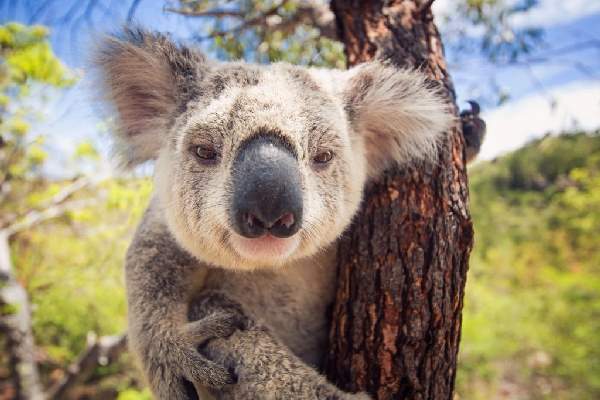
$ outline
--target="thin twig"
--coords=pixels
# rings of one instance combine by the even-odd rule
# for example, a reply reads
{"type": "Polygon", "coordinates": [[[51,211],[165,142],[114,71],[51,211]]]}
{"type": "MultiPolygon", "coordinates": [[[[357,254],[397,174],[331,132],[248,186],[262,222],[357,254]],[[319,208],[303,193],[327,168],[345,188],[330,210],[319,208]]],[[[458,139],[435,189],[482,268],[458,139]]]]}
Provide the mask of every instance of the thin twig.
{"type": "Polygon", "coordinates": [[[68,368],[64,377],[48,390],[48,398],[53,399],[59,399],[66,398],[68,393],[73,387],[89,378],[97,366],[104,365],[114,361],[122,352],[126,350],[126,334],[98,337],[94,333],[89,333],[87,340],[88,342],[86,347],[72,364],[68,368]]]}
{"type": "Polygon", "coordinates": [[[218,31],[214,32],[209,35],[199,38],[200,41],[226,36],[226,35],[241,32],[251,27],[264,24],[269,16],[276,15],[282,7],[284,7],[290,0],[283,0],[277,5],[268,10],[267,11],[247,20],[236,27],[225,31],[218,31]]]}
{"type": "Polygon", "coordinates": [[[77,179],[63,188],[48,201],[42,204],[40,208],[46,208],[50,206],[59,204],[67,200],[73,195],[77,192],[87,187],[93,185],[94,181],[91,177],[86,176],[77,179]]]}
{"type": "Polygon", "coordinates": [[[132,22],[136,11],[138,7],[141,2],[141,0],[134,0],[131,5],[128,11],[127,17],[126,19],[127,23],[131,23],[132,22]]]}
{"type": "Polygon", "coordinates": [[[244,14],[238,11],[230,10],[218,10],[196,11],[191,11],[182,9],[178,9],[169,7],[165,7],[163,10],[166,12],[170,12],[188,17],[214,17],[218,18],[227,17],[233,17],[240,18],[244,16],[244,14]]]}
{"type": "Polygon", "coordinates": [[[81,177],[64,187],[56,194],[46,201],[35,207],[35,209],[26,212],[28,213],[19,215],[20,214],[11,215],[3,220],[2,225],[10,225],[16,221],[26,219],[26,216],[34,212],[43,212],[43,211],[61,204],[73,196],[73,195],[96,182],[96,180],[89,177],[81,177]]]}
{"type": "Polygon", "coordinates": [[[288,33],[293,32],[298,25],[303,24],[311,25],[319,29],[321,36],[337,40],[337,32],[335,28],[334,19],[333,15],[328,7],[322,6],[315,4],[302,4],[298,6],[293,14],[276,23],[270,23],[268,17],[279,14],[281,10],[290,0],[284,0],[279,4],[264,12],[250,19],[244,20],[245,13],[234,10],[213,9],[201,11],[195,11],[183,9],[171,8],[164,8],[164,11],[170,12],[189,17],[200,17],[225,18],[229,17],[243,20],[240,24],[230,29],[214,31],[208,35],[197,38],[200,41],[226,36],[227,35],[239,33],[256,26],[263,26],[272,31],[282,31],[288,33]]]}
{"type": "Polygon", "coordinates": [[[4,229],[10,237],[16,233],[33,227],[45,221],[59,217],[71,211],[79,210],[93,205],[98,203],[98,199],[84,199],[82,200],[75,200],[50,207],[42,211],[35,210],[28,213],[20,220],[10,225],[4,229]]]}

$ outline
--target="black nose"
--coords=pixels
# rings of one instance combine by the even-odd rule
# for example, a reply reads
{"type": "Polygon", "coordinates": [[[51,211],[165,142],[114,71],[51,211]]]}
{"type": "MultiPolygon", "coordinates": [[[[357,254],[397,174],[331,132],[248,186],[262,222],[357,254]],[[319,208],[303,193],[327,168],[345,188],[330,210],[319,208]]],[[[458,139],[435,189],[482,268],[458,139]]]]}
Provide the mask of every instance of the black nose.
{"type": "Polygon", "coordinates": [[[298,231],[302,222],[303,205],[300,175],[296,158],[288,145],[276,136],[270,135],[253,138],[241,146],[233,165],[233,191],[231,213],[232,226],[236,232],[243,236],[251,238],[259,237],[268,232],[277,237],[290,237],[298,231]]]}

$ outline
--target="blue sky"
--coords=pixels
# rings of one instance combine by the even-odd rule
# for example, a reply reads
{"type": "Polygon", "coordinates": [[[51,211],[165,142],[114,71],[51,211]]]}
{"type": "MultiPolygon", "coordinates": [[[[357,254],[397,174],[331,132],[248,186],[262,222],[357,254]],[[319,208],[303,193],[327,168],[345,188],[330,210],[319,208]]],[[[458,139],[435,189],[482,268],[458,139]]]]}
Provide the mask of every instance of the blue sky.
{"type": "MultiPolygon", "coordinates": [[[[538,52],[539,56],[552,55],[551,62],[500,68],[489,65],[482,56],[460,54],[460,60],[469,60],[460,65],[451,64],[450,69],[457,88],[459,101],[478,97],[485,89],[486,85],[478,84],[493,76],[497,84],[511,95],[510,100],[501,106],[486,104],[483,114],[489,128],[479,159],[489,159],[519,147],[533,138],[549,133],[559,133],[565,130],[580,128],[591,130],[600,127],[600,1],[574,0],[540,0],[539,5],[520,17],[514,22],[521,27],[539,27],[545,29],[544,45],[538,52]],[[575,43],[589,43],[584,48],[574,52],[565,52],[558,56],[555,50],[568,48],[575,43]],[[576,68],[574,64],[585,64],[585,70],[576,68]]],[[[440,22],[444,14],[452,11],[452,0],[437,0],[434,4],[434,13],[440,22]]],[[[442,24],[441,29],[443,35],[445,30],[442,24]]],[[[454,54],[449,54],[449,58],[453,58],[454,54]]]]}
{"type": "MultiPolygon", "coordinates": [[[[488,134],[482,152],[482,159],[492,158],[504,152],[518,147],[531,138],[550,132],[558,132],[576,127],[591,129],[600,128],[600,1],[568,0],[541,0],[539,5],[514,23],[523,26],[544,27],[546,47],[540,50],[540,55],[553,55],[551,51],[587,41],[588,46],[576,52],[568,52],[553,58],[552,62],[499,68],[490,64],[478,54],[455,54],[448,48],[448,60],[461,60],[450,65],[460,104],[471,98],[486,98],[491,78],[504,91],[510,93],[510,100],[500,106],[484,101],[484,116],[488,124],[488,134]],[[578,63],[584,64],[585,68],[573,66],[578,63]]],[[[67,155],[81,140],[92,139],[106,153],[108,144],[95,89],[86,73],[90,52],[99,35],[105,32],[115,32],[124,23],[130,1],[105,0],[106,9],[98,8],[86,19],[84,6],[75,8],[70,20],[78,22],[65,26],[61,19],[71,10],[67,6],[78,2],[52,2],[53,6],[39,9],[47,2],[30,0],[12,1],[0,0],[0,23],[11,21],[42,23],[51,26],[51,41],[58,56],[82,78],[75,87],[51,99],[46,105],[46,118],[35,126],[35,131],[48,135],[48,146],[54,156],[51,165],[54,173],[63,173],[70,168],[67,155]]],[[[139,23],[154,30],[172,33],[177,38],[188,40],[201,28],[201,21],[163,12],[164,1],[141,0],[134,19],[139,23]]],[[[444,15],[452,11],[452,0],[437,0],[433,7],[437,20],[441,22],[444,15]]],[[[449,40],[451,35],[442,24],[441,31],[449,40]]]]}

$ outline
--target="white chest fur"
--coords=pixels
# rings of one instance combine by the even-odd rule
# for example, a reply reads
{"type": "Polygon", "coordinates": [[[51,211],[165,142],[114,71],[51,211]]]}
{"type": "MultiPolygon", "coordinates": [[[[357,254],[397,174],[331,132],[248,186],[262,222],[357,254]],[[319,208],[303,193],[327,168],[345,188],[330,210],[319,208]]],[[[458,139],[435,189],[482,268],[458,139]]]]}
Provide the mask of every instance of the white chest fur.
{"type": "Polygon", "coordinates": [[[328,325],[327,310],[333,300],[335,287],[335,245],[318,255],[299,261],[275,271],[233,272],[235,271],[212,270],[207,277],[206,287],[223,290],[229,296],[239,302],[254,319],[266,325],[274,335],[307,363],[317,366],[321,360],[323,350],[326,343],[328,325]]]}

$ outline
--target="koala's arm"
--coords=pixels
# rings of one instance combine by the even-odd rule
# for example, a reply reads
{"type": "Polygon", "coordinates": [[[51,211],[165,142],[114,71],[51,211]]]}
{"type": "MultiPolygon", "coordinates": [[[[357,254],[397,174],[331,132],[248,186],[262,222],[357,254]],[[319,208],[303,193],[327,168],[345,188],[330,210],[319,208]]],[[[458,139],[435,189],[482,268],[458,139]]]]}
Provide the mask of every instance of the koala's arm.
{"type": "Polygon", "coordinates": [[[151,205],[144,216],[127,253],[125,270],[129,313],[129,339],[130,347],[138,358],[154,395],[159,399],[181,399],[196,398],[192,385],[217,388],[232,382],[231,374],[227,370],[202,356],[197,350],[198,345],[212,338],[230,335],[239,324],[239,315],[215,310],[197,321],[188,322],[188,304],[198,276],[206,272],[196,260],[179,247],[168,231],[155,207],[151,205]]]}
{"type": "MultiPolygon", "coordinates": [[[[201,350],[208,358],[234,372],[237,378],[236,384],[210,391],[213,396],[220,400],[252,399],[265,400],[369,400],[369,396],[363,393],[353,394],[341,391],[313,368],[306,364],[280,342],[264,327],[246,319],[246,329],[236,331],[227,338],[219,338],[206,342],[201,350]]],[[[203,296],[191,309],[191,318],[204,315],[212,309],[226,310],[231,308],[232,313],[242,308],[238,305],[228,300],[225,295],[214,293],[209,296],[203,296]]]]}

